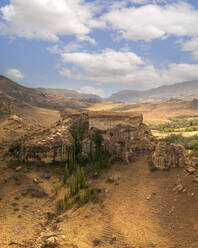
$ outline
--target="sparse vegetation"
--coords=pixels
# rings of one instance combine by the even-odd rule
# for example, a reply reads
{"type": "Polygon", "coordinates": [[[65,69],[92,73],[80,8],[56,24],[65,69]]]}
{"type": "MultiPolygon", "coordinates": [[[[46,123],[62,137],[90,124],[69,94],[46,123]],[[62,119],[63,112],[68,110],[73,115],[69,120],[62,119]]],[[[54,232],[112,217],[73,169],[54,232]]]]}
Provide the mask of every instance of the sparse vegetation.
{"type": "Polygon", "coordinates": [[[196,155],[194,154],[198,153],[198,136],[186,137],[182,136],[181,134],[177,135],[175,134],[173,134],[171,135],[167,137],[166,137],[165,141],[168,143],[172,143],[179,144],[183,145],[186,149],[192,151],[188,154],[191,155],[196,155]]]}
{"type": "Polygon", "coordinates": [[[114,111],[124,111],[132,109],[141,107],[141,105],[139,104],[131,104],[129,105],[125,105],[117,107],[112,108],[111,110],[114,111]]]}
{"type": "Polygon", "coordinates": [[[64,170],[64,181],[63,179],[64,183],[65,184],[66,184],[69,177],[69,172],[68,165],[66,162],[64,170]]]}
{"type": "Polygon", "coordinates": [[[152,129],[150,130],[157,130],[161,132],[175,133],[192,132],[198,131],[198,120],[197,116],[190,117],[184,116],[186,117],[178,117],[170,118],[169,120],[170,122],[158,124],[151,124],[148,126],[152,129]]]}
{"type": "MultiPolygon", "coordinates": [[[[86,177],[87,172],[91,169],[91,170],[96,169],[99,173],[101,169],[109,168],[108,157],[108,152],[105,145],[103,143],[103,139],[101,133],[94,133],[91,138],[90,147],[90,152],[88,156],[82,153],[82,148],[81,144],[83,131],[81,129],[73,128],[72,133],[74,140],[69,150],[68,154],[68,158],[65,164],[64,171],[63,181],[64,185],[68,184],[69,190],[69,194],[65,194],[64,197],[58,200],[58,208],[62,210],[69,209],[76,204],[80,206],[85,204],[90,201],[97,203],[99,200],[98,192],[93,188],[88,187],[86,177]]],[[[55,196],[57,196],[59,189],[55,187],[55,196]]]]}
{"type": "Polygon", "coordinates": [[[108,153],[106,146],[102,144],[103,140],[102,136],[98,133],[96,133],[92,138],[90,144],[90,154],[89,159],[90,157],[90,163],[94,164],[98,170],[102,169],[109,168],[108,153]]]}

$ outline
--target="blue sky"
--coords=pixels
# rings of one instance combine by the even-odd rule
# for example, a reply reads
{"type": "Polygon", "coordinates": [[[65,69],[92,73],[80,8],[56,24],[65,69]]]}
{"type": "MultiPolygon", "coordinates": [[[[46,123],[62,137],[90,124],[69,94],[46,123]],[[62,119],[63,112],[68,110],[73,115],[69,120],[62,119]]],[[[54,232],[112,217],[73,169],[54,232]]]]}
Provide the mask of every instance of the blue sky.
{"type": "Polygon", "coordinates": [[[198,0],[179,1],[165,0],[112,0],[108,1],[102,0],[13,0],[0,0],[0,73],[26,86],[33,87],[41,87],[73,89],[85,93],[94,93],[103,96],[108,96],[119,90],[128,89],[148,89],[152,87],[158,87],[162,85],[198,79],[198,0]]]}

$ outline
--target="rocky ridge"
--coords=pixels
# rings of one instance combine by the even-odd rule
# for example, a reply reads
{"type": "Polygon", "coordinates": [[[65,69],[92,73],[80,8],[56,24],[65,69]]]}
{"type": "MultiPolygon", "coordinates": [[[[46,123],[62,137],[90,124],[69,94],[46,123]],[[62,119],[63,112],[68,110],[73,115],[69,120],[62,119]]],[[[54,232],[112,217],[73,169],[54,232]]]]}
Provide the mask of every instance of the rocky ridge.
{"type": "Polygon", "coordinates": [[[107,112],[83,112],[71,109],[65,109],[61,113],[61,120],[52,127],[40,131],[18,140],[11,145],[7,154],[14,159],[26,162],[42,162],[46,163],[63,162],[69,158],[69,153],[76,137],[78,136],[81,148],[81,152],[83,156],[88,156],[91,152],[91,143],[95,150],[98,142],[108,151],[109,158],[118,159],[127,162],[134,161],[140,154],[146,154],[150,156],[150,166],[159,169],[168,169],[172,167],[182,167],[188,164],[184,149],[180,146],[157,141],[152,134],[148,126],[143,123],[143,115],[135,112],[131,113],[107,112]]]}

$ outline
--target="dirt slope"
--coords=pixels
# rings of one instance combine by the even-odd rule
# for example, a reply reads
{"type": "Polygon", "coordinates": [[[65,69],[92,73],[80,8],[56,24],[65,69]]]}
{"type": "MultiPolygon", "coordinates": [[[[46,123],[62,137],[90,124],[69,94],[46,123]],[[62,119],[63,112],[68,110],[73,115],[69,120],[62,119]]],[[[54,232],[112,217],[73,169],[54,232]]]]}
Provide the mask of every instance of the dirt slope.
{"type": "Polygon", "coordinates": [[[127,165],[116,165],[111,169],[106,172],[98,179],[91,182],[95,184],[102,190],[103,203],[99,204],[88,204],[83,207],[78,209],[74,209],[61,213],[56,212],[55,205],[52,198],[56,184],[61,182],[61,169],[53,168],[43,168],[29,167],[17,173],[12,169],[3,168],[3,162],[0,169],[1,176],[0,181],[1,190],[0,193],[0,248],[15,247],[38,247],[42,238],[53,234],[57,236],[61,247],[74,247],[78,248],[103,247],[114,247],[147,248],[151,247],[166,248],[198,248],[198,189],[197,184],[192,183],[193,177],[189,175],[182,169],[177,169],[167,172],[150,172],[147,163],[145,159],[141,159],[135,163],[127,165]],[[178,193],[172,190],[179,183],[183,183],[186,192],[178,193]],[[107,180],[110,176],[120,177],[115,183],[108,183],[107,180]],[[33,182],[34,177],[38,179],[38,183],[33,182]]]}

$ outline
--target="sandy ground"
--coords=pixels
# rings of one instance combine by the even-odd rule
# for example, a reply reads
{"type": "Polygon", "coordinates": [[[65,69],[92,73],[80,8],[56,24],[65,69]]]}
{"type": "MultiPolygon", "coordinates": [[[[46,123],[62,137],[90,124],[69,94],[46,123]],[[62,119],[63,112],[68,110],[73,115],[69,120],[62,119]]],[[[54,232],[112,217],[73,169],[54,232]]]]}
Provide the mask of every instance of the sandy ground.
{"type": "Polygon", "coordinates": [[[104,172],[100,178],[92,180],[92,183],[102,190],[101,197],[104,202],[96,204],[90,203],[78,209],[74,208],[68,211],[61,212],[57,212],[53,196],[55,186],[62,183],[62,168],[26,167],[17,173],[14,169],[7,168],[3,162],[0,163],[0,247],[3,248],[12,247],[16,248],[23,247],[34,248],[38,247],[43,237],[53,235],[57,236],[60,247],[90,248],[95,246],[100,247],[110,247],[147,248],[151,247],[166,248],[198,248],[198,185],[192,182],[194,177],[185,172],[184,169],[175,169],[168,172],[162,171],[150,172],[145,158],[140,158],[137,162],[127,165],[122,164],[115,165],[109,170],[104,172]],[[181,182],[185,188],[184,192],[178,193],[172,189],[181,182]],[[113,183],[108,183],[107,179],[112,176],[120,179],[113,183]],[[33,182],[36,177],[37,183],[33,182]]]}

